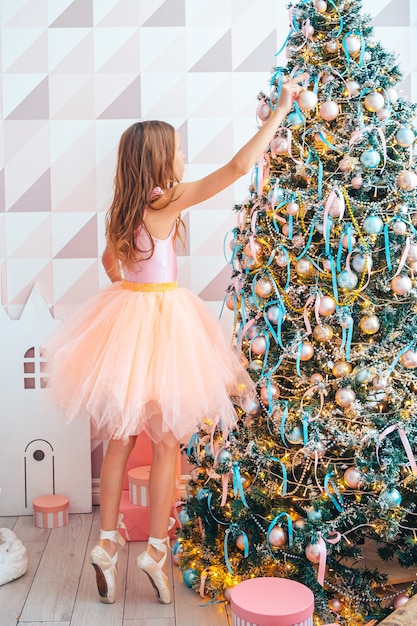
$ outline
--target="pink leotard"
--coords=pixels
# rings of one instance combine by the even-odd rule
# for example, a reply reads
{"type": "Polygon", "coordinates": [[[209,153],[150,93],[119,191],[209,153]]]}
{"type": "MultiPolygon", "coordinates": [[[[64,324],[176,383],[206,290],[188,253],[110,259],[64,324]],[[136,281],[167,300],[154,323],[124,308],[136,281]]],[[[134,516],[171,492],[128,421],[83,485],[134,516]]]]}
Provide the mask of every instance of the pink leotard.
{"type": "MultiPolygon", "coordinates": [[[[174,239],[175,223],[166,239],[160,239],[153,237],[154,245],[154,251],[152,256],[148,259],[141,260],[133,264],[131,268],[123,268],[124,279],[131,282],[144,283],[156,283],[175,282],[177,279],[177,261],[173,238],[174,239]]],[[[150,246],[149,238],[144,230],[140,229],[136,236],[136,245],[139,250],[145,250],[144,256],[146,257],[150,246]]]]}

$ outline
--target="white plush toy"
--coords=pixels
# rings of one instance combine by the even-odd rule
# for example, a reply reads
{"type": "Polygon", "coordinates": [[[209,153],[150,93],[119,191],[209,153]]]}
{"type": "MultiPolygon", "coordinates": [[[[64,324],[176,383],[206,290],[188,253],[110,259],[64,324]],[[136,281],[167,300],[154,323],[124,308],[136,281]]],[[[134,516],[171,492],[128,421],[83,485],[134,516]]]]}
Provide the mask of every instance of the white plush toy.
{"type": "Polygon", "coordinates": [[[25,547],[12,530],[5,528],[0,528],[0,586],[18,578],[26,572],[28,567],[28,561],[27,552],[25,547]]]}
{"type": "Polygon", "coordinates": [[[25,547],[12,530],[5,528],[0,528],[0,585],[7,583],[21,576],[27,571],[28,563],[27,552],[25,547]]]}

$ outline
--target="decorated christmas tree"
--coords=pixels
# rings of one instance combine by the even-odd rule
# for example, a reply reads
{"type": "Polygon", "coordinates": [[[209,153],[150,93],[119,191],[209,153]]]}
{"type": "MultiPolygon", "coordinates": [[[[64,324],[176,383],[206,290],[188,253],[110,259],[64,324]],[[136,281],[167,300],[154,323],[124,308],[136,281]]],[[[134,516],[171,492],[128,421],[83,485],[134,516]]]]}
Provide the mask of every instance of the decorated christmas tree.
{"type": "Polygon", "coordinates": [[[382,569],[368,569],[361,564],[363,550],[375,548],[381,562],[396,558],[403,567],[417,565],[417,466],[414,455],[417,448],[417,235],[415,131],[413,125],[417,107],[400,97],[396,87],[402,76],[395,56],[374,40],[371,18],[363,14],[360,0],[301,0],[289,7],[290,31],[286,41],[287,65],[273,68],[269,93],[259,93],[258,120],[261,125],[276,105],[283,82],[301,72],[309,73],[305,88],[254,172],[249,198],[236,208],[237,222],[231,247],[232,279],[226,303],[235,313],[235,345],[257,386],[258,397],[238,408],[239,423],[225,443],[219,434],[212,439],[202,431],[194,436],[187,449],[189,460],[194,464],[186,504],[181,512],[182,532],[174,551],[186,583],[209,598],[229,597],[231,587],[249,577],[272,576],[293,578],[309,586],[315,593],[315,625],[333,622],[353,626],[382,617],[406,601],[415,590],[412,580],[401,589],[390,587],[382,569]]]}

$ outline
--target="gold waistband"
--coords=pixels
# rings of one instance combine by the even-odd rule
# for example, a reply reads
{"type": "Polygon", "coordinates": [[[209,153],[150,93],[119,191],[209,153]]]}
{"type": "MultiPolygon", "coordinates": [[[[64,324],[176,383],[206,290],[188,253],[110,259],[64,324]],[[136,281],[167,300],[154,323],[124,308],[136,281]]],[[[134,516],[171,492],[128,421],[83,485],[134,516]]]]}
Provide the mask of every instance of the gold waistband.
{"type": "Polygon", "coordinates": [[[161,292],[175,290],[178,286],[178,282],[154,283],[139,283],[123,280],[121,286],[125,289],[129,289],[133,291],[152,292],[161,292]]]}

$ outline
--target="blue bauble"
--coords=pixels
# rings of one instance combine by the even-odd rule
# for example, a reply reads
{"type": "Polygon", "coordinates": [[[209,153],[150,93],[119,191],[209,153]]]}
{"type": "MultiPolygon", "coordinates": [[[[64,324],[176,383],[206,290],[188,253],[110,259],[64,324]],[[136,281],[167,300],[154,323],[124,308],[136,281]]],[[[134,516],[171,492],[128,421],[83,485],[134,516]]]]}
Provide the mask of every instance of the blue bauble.
{"type": "Polygon", "coordinates": [[[268,201],[271,205],[272,201],[274,201],[274,207],[278,204],[280,204],[284,197],[284,193],[283,189],[275,186],[273,187],[272,187],[268,193],[268,201]]]}
{"type": "Polygon", "coordinates": [[[373,378],[373,374],[371,370],[365,367],[361,367],[354,370],[355,378],[358,383],[362,385],[365,384],[369,383],[372,379],[373,378]]]}
{"type": "Polygon", "coordinates": [[[415,137],[413,130],[407,127],[401,127],[397,132],[395,136],[396,143],[402,147],[408,147],[414,143],[415,137]]]}
{"type": "Polygon", "coordinates": [[[364,220],[363,227],[366,233],[371,235],[380,234],[383,229],[383,222],[380,217],[375,215],[371,215],[364,220]]]}
{"type": "Polygon", "coordinates": [[[287,121],[290,128],[295,129],[301,128],[304,124],[304,118],[297,113],[298,112],[292,111],[294,112],[289,113],[287,117],[287,121]]]}
{"type": "Polygon", "coordinates": [[[186,509],[182,509],[179,514],[179,520],[182,525],[184,525],[188,523],[190,519],[188,513],[186,509]]]}
{"type": "Polygon", "coordinates": [[[316,510],[312,507],[307,512],[307,520],[310,521],[320,521],[322,517],[322,513],[320,509],[316,510]]]}
{"type": "Polygon", "coordinates": [[[223,448],[219,450],[217,457],[217,463],[224,463],[231,459],[231,453],[225,448],[223,448]]]}
{"type": "Polygon", "coordinates": [[[191,568],[187,569],[183,572],[183,580],[186,586],[190,588],[194,585],[193,584],[199,577],[198,571],[194,569],[191,568]]]}
{"type": "Polygon", "coordinates": [[[381,158],[379,152],[373,149],[368,149],[362,153],[360,160],[363,166],[368,169],[375,169],[379,164],[381,158]]]}
{"type": "Polygon", "coordinates": [[[214,457],[214,455],[212,447],[210,442],[206,444],[204,448],[205,454],[208,457],[214,457]]]}
{"type": "Polygon", "coordinates": [[[296,426],[292,428],[288,434],[288,438],[291,443],[295,444],[299,444],[303,443],[304,439],[302,429],[298,426],[296,426]]]}
{"type": "Polygon", "coordinates": [[[196,498],[200,503],[204,498],[208,498],[207,497],[210,492],[209,489],[205,488],[199,488],[197,492],[196,493],[196,498]]]}
{"type": "Polygon", "coordinates": [[[389,508],[395,508],[401,505],[402,497],[400,492],[395,488],[391,489],[387,489],[382,492],[380,498],[389,508]]]}
{"type": "Polygon", "coordinates": [[[358,282],[358,278],[356,274],[352,272],[350,274],[347,270],[343,270],[337,277],[337,282],[339,286],[344,289],[350,290],[355,288],[358,282]]]}
{"type": "Polygon", "coordinates": [[[182,542],[178,541],[176,541],[173,547],[173,551],[172,549],[173,555],[182,554],[184,550],[184,548],[182,542]]]}
{"type": "Polygon", "coordinates": [[[268,308],[268,309],[266,314],[269,321],[273,323],[277,323],[279,318],[279,313],[280,309],[277,305],[273,305],[268,308]]]}

